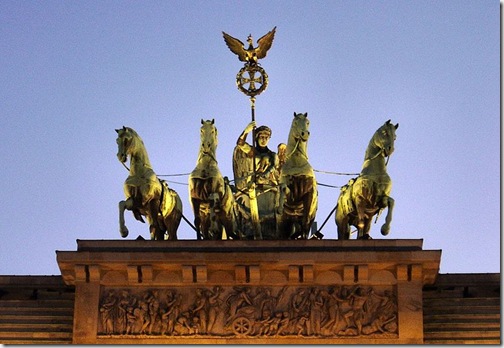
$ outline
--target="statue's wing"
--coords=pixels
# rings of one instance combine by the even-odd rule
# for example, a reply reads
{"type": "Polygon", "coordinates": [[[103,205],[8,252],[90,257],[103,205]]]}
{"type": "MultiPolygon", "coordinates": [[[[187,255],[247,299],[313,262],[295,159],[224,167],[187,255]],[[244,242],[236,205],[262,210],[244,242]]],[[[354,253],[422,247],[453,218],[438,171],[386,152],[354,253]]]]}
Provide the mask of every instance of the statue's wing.
{"type": "Polygon", "coordinates": [[[251,158],[237,146],[236,146],[233,152],[233,171],[234,175],[235,185],[237,189],[242,190],[246,188],[247,182],[248,177],[252,171],[253,165],[252,158],[251,158]]]}
{"type": "Polygon", "coordinates": [[[235,38],[224,32],[222,32],[226,44],[231,51],[237,55],[238,55],[239,60],[245,62],[247,54],[244,48],[244,44],[239,40],[235,38]]]}
{"type": "Polygon", "coordinates": [[[276,25],[272,30],[257,40],[258,46],[256,50],[257,59],[261,59],[267,56],[267,51],[271,48],[276,30],[276,25]]]}

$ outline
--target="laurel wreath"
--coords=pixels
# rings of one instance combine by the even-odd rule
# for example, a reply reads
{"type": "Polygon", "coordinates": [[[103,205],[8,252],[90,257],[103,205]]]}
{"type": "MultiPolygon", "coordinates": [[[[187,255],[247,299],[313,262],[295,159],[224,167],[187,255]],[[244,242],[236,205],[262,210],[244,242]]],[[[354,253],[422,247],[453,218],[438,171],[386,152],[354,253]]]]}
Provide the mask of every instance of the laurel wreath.
{"type": "Polygon", "coordinates": [[[238,73],[236,77],[236,83],[239,90],[246,95],[250,97],[253,97],[263,92],[267,88],[268,82],[268,76],[264,69],[257,65],[245,65],[238,73]],[[247,71],[249,77],[245,77],[244,75],[247,71]],[[255,89],[256,84],[261,86],[255,89]],[[248,88],[244,87],[248,84],[248,88]],[[258,75],[256,78],[256,73],[258,75]]]}

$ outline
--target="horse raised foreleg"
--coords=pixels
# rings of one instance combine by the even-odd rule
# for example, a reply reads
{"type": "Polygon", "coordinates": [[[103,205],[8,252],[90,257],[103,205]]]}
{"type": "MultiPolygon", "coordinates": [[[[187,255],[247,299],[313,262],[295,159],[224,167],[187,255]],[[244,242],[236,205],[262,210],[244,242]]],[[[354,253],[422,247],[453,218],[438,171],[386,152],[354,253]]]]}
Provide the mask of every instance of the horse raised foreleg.
{"type": "Polygon", "coordinates": [[[390,230],[390,224],[392,219],[392,215],[394,204],[395,202],[393,198],[386,196],[383,198],[384,202],[388,208],[387,210],[387,214],[385,219],[385,223],[382,225],[381,230],[381,234],[385,236],[389,234],[390,230]]]}
{"type": "Polygon", "coordinates": [[[132,210],[133,206],[133,198],[129,198],[125,201],[120,201],[119,204],[119,221],[120,233],[123,238],[127,237],[129,233],[129,231],[125,224],[124,213],[125,210],[132,210]]]}

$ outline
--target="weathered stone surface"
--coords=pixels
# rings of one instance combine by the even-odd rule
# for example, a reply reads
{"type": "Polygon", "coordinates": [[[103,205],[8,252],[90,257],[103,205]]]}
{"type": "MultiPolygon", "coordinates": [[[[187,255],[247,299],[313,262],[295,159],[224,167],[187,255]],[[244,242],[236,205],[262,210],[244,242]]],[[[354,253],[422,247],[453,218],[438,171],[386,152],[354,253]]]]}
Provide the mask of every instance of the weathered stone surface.
{"type": "Polygon", "coordinates": [[[422,286],[433,283],[438,273],[441,251],[424,251],[421,240],[342,240],[246,241],[158,241],[78,240],[77,251],[57,251],[58,263],[65,283],[75,286],[76,292],[73,343],[174,343],[179,344],[210,343],[215,344],[264,343],[297,344],[350,343],[354,340],[364,343],[396,344],[423,343],[422,286]]]}

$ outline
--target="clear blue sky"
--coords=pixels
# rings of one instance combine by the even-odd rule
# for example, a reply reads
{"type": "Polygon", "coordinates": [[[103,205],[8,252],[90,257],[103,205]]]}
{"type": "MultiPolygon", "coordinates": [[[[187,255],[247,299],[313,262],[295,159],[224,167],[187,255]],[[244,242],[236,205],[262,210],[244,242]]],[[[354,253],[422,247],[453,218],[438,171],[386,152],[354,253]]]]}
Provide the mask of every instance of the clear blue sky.
{"type": "MultiPolygon", "coordinates": [[[[314,169],[337,172],[359,172],[370,136],[388,119],[398,124],[396,150],[387,167],[393,182],[392,195],[396,202],[391,234],[383,238],[379,232],[384,214],[370,232],[375,238],[424,240],[424,249],[442,250],[441,273],[500,272],[500,5],[498,1],[115,1],[0,1],[0,195],[0,274],[60,274],[54,250],[76,250],[76,239],[121,239],[118,228],[118,202],[123,199],[123,182],[128,174],[116,158],[115,128],[130,126],[142,136],[155,171],[160,175],[190,172],[195,167],[198,150],[200,120],[214,118],[220,134],[217,156],[222,174],[232,177],[231,156],[236,139],[250,119],[249,100],[235,87],[235,76],[242,65],[223,43],[222,30],[244,42],[250,32],[257,39],[277,25],[277,32],[273,46],[261,64],[271,78],[267,90],[257,98],[256,120],[273,128],[271,147],[286,141],[293,112],[307,112],[311,120],[311,136],[307,151],[314,169]]],[[[319,187],[319,207],[316,220],[320,226],[337,202],[339,189],[319,187]]],[[[184,215],[193,220],[188,198],[187,176],[174,178],[170,186],[179,192],[184,206],[184,215]]],[[[147,225],[139,223],[127,212],[128,238],[149,237],[147,225]]],[[[318,182],[336,186],[344,185],[349,177],[317,174],[318,182]]],[[[337,239],[333,215],[322,231],[327,239],[337,239]]],[[[195,239],[195,234],[184,221],[179,228],[179,239],[195,239]]]]}

